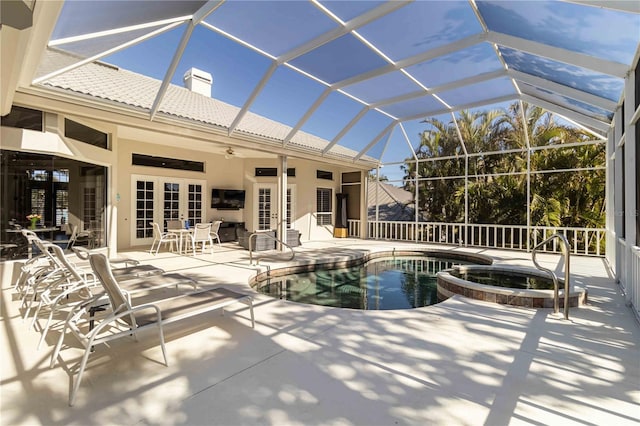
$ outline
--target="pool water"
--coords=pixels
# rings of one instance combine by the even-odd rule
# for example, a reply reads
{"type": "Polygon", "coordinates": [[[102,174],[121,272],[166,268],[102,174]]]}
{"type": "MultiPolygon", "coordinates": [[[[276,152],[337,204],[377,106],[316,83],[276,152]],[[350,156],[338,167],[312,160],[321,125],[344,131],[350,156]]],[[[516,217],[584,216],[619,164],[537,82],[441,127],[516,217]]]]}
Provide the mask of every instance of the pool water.
{"type": "Polygon", "coordinates": [[[533,275],[529,275],[515,272],[511,272],[488,270],[465,270],[461,271],[455,269],[449,273],[455,277],[480,284],[519,289],[554,290],[553,279],[533,275]]]}
{"type": "Polygon", "coordinates": [[[366,310],[381,310],[404,309],[427,306],[438,303],[436,273],[456,265],[470,264],[470,262],[445,258],[433,257],[413,257],[378,258],[354,267],[337,269],[318,269],[314,271],[272,278],[256,283],[256,291],[282,299],[301,303],[366,310]]]}

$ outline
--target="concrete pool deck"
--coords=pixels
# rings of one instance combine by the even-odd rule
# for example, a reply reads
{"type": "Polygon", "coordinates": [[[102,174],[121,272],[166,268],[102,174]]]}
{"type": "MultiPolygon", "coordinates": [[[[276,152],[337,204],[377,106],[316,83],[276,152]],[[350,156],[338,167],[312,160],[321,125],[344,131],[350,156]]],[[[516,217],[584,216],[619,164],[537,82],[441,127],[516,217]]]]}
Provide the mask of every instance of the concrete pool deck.
{"type": "MultiPolygon", "coordinates": [[[[457,296],[435,306],[409,310],[385,311],[358,311],[299,304],[255,294],[256,329],[250,328],[248,310],[244,305],[231,306],[226,316],[213,312],[165,327],[169,366],[164,366],[155,333],[142,334],[138,342],[126,338],[95,348],[73,407],[68,407],[69,369],[75,369],[82,352],[74,347],[62,350],[63,363],[50,370],[48,361],[60,331],[56,326],[39,352],[35,349],[40,335],[21,320],[10,282],[2,282],[0,425],[104,424],[131,425],[163,424],[180,425],[463,425],[543,424],[640,425],[640,328],[613,279],[609,276],[603,259],[572,256],[572,279],[589,290],[589,304],[571,310],[569,322],[549,309],[533,309],[499,305],[457,296]]],[[[219,285],[254,295],[247,283],[257,272],[292,264],[284,261],[260,260],[260,267],[249,265],[248,252],[229,242],[215,249],[213,255],[179,256],[165,251],[153,256],[141,250],[121,253],[167,270],[193,276],[202,287],[219,285]]],[[[295,263],[353,257],[369,251],[400,249],[441,249],[481,253],[493,257],[496,263],[531,266],[530,253],[350,239],[307,242],[297,249],[295,263]]],[[[553,269],[559,257],[541,254],[538,259],[553,269]]]]}

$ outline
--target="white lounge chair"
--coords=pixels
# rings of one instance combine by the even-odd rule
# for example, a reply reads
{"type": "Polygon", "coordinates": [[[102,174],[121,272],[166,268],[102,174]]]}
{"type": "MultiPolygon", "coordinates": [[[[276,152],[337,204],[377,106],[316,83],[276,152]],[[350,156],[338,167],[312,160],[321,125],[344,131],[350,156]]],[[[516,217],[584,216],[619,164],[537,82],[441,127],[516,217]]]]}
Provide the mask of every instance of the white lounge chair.
{"type": "MultiPolygon", "coordinates": [[[[49,330],[55,313],[61,308],[65,308],[74,303],[92,298],[98,292],[102,293],[102,289],[98,284],[92,270],[79,267],[71,262],[59,246],[48,242],[38,241],[37,245],[41,250],[61,272],[56,280],[46,282],[42,288],[38,287],[39,291],[35,290],[38,295],[39,302],[33,316],[32,325],[34,329],[42,307],[48,308],[49,314],[46,324],[41,328],[42,333],[38,346],[40,348],[49,330]]],[[[149,265],[137,265],[112,269],[113,276],[127,292],[132,294],[155,289],[184,285],[188,285],[195,289],[197,282],[190,277],[178,273],[166,274],[162,269],[149,265]]],[[[104,310],[103,306],[108,304],[105,297],[92,305],[91,310],[96,311],[104,310]]],[[[85,255],[88,261],[91,252],[82,249],[76,251],[85,255]]],[[[113,268],[113,260],[109,259],[109,265],[113,268]]]]}
{"type": "Polygon", "coordinates": [[[80,362],[76,379],[71,388],[69,406],[73,405],[90,354],[95,345],[123,337],[131,336],[148,329],[155,330],[158,334],[165,365],[168,365],[163,330],[163,324],[176,321],[216,309],[223,309],[227,306],[238,302],[249,305],[252,328],[254,324],[252,297],[222,288],[202,290],[138,305],[120,286],[112,274],[108,260],[105,254],[90,254],[91,266],[109,298],[110,314],[96,321],[95,327],[89,327],[89,309],[95,300],[85,302],[74,307],[69,313],[57,344],[52,354],[51,367],[54,367],[68,330],[76,337],[84,348],[84,354],[80,362]]]}

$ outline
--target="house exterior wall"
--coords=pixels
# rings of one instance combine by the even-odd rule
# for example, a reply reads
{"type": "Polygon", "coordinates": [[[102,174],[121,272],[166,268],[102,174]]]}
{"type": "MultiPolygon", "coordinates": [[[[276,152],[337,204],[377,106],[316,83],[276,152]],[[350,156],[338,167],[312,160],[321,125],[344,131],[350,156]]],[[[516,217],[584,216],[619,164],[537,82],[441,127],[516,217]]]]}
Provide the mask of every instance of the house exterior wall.
{"type": "MultiPolygon", "coordinates": [[[[107,168],[107,188],[112,188],[117,178],[117,174],[112,166],[118,162],[115,151],[106,150],[87,144],[81,143],[64,137],[63,116],[52,112],[44,112],[44,128],[42,132],[17,128],[0,127],[0,149],[43,154],[67,158],[74,160],[103,166],[107,168]]],[[[69,197],[69,222],[78,224],[80,220],[73,212],[79,212],[81,207],[81,186],[78,179],[73,178],[80,174],[80,170],[74,167],[69,170],[71,180],[69,187],[70,194],[77,195],[69,197]]],[[[110,225],[106,219],[114,216],[113,205],[108,201],[112,198],[112,191],[107,196],[107,205],[104,212],[103,222],[108,224],[105,240],[108,246],[113,248],[115,254],[116,241],[115,228],[110,225]]],[[[92,122],[88,124],[107,133],[115,132],[115,127],[106,123],[92,122]]],[[[24,106],[37,109],[37,105],[22,105],[24,106]]]]}
{"type": "Polygon", "coordinates": [[[186,148],[179,148],[128,139],[118,139],[117,173],[119,177],[117,186],[118,210],[117,220],[118,234],[118,248],[127,248],[136,244],[132,241],[132,220],[134,195],[132,191],[132,176],[140,175],[144,176],[205,181],[203,192],[205,210],[204,219],[208,221],[222,218],[227,221],[242,221],[244,214],[243,210],[236,211],[232,210],[219,211],[210,207],[211,187],[242,189],[243,163],[241,159],[225,159],[223,155],[193,150],[186,148]],[[155,156],[203,162],[205,170],[204,172],[132,165],[132,157],[133,153],[155,156]]]}
{"type": "MultiPolygon", "coordinates": [[[[316,215],[316,188],[331,188],[334,199],[332,205],[332,212],[335,219],[335,194],[339,191],[342,168],[302,159],[290,158],[287,161],[287,168],[296,168],[296,177],[288,177],[287,182],[294,192],[294,202],[292,222],[292,227],[301,232],[301,241],[332,238],[333,234],[333,226],[317,226],[316,215]],[[316,174],[317,170],[329,171],[333,173],[333,180],[317,179],[316,174]]],[[[255,168],[278,168],[278,158],[254,159],[245,159],[244,170],[244,187],[247,191],[247,200],[245,208],[245,219],[247,230],[252,231],[257,230],[257,223],[255,215],[256,207],[255,203],[256,189],[259,184],[272,184],[277,186],[278,177],[269,177],[255,176],[255,168]]]]}
{"type": "MultiPolygon", "coordinates": [[[[279,157],[272,153],[256,152],[249,155],[224,156],[227,144],[204,141],[200,134],[192,138],[189,130],[180,135],[167,135],[161,128],[157,131],[135,129],[135,122],[129,125],[124,117],[124,124],[114,123],[114,116],[100,113],[89,114],[81,107],[77,116],[72,111],[76,111],[75,106],[58,100],[54,103],[62,108],[57,112],[46,105],[41,106],[34,102],[19,102],[20,106],[37,109],[46,106],[44,132],[2,127],[2,149],[23,150],[62,156],[107,167],[107,204],[102,222],[107,224],[107,235],[106,242],[112,253],[141,245],[133,237],[135,215],[133,210],[134,206],[133,181],[135,176],[143,176],[192,180],[200,180],[204,183],[203,193],[205,206],[204,219],[243,222],[250,232],[257,228],[255,193],[258,184],[278,184],[278,177],[255,177],[255,167],[279,167],[279,157]],[[64,118],[68,118],[106,133],[110,135],[110,149],[106,150],[64,137],[64,118]],[[204,162],[204,172],[137,166],[132,165],[132,156],[138,154],[204,162]],[[211,191],[213,187],[246,190],[245,208],[238,210],[218,210],[210,207],[211,191]]],[[[287,182],[294,192],[294,210],[292,227],[301,233],[301,241],[333,238],[333,225],[317,225],[316,188],[329,188],[332,192],[332,222],[335,221],[335,194],[340,192],[342,173],[358,169],[299,158],[287,157],[287,168],[296,168],[296,176],[288,178],[287,182]],[[333,173],[333,180],[318,179],[316,175],[317,169],[333,173]]],[[[277,210],[277,201],[274,200],[273,210],[277,210]]],[[[70,204],[78,199],[71,197],[70,204]]],[[[74,193],[79,188],[71,188],[74,193]]]]}
{"type": "MultiPolygon", "coordinates": [[[[277,186],[277,177],[255,177],[255,169],[261,167],[278,167],[278,158],[245,158],[235,157],[227,158],[223,155],[188,149],[160,145],[128,139],[118,139],[117,173],[119,177],[117,191],[119,196],[117,221],[118,233],[118,245],[119,249],[132,247],[131,236],[132,189],[131,175],[139,175],[180,178],[185,179],[202,179],[206,181],[206,187],[204,191],[206,209],[205,220],[218,220],[244,222],[248,231],[257,230],[256,205],[256,189],[258,184],[272,184],[277,186]],[[131,166],[131,157],[133,153],[205,162],[205,173],[151,167],[131,166]],[[218,210],[210,207],[211,188],[244,189],[246,192],[245,209],[236,210],[218,210]]],[[[287,167],[296,169],[296,177],[288,177],[288,185],[292,185],[294,193],[294,212],[292,227],[300,231],[302,240],[333,238],[333,226],[317,226],[316,221],[316,187],[331,188],[334,196],[339,190],[342,169],[302,159],[289,159],[287,167]],[[333,172],[333,180],[316,179],[316,169],[333,172]]],[[[277,208],[275,201],[272,209],[277,208]]],[[[335,202],[332,206],[335,214],[335,202]]]]}

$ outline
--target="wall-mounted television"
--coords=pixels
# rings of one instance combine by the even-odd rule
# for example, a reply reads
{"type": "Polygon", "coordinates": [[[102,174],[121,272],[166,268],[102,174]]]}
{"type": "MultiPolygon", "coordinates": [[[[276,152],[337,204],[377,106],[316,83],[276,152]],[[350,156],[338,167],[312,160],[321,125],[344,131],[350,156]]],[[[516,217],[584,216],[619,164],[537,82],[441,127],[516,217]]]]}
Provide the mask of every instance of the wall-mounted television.
{"type": "Polygon", "coordinates": [[[218,209],[239,209],[244,208],[245,202],[245,191],[241,190],[229,189],[213,188],[211,198],[211,207],[218,209]]]}

